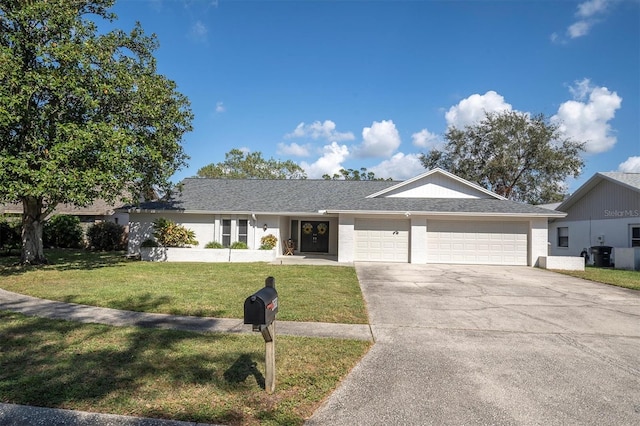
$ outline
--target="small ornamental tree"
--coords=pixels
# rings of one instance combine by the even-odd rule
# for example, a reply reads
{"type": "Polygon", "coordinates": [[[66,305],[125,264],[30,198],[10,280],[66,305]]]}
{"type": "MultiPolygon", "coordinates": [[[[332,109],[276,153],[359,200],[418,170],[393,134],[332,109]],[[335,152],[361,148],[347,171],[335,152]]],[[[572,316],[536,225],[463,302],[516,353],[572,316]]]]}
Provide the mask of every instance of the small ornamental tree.
{"type": "Polygon", "coordinates": [[[165,218],[160,218],[153,221],[154,232],[153,234],[159,244],[165,247],[181,247],[198,245],[198,242],[195,238],[195,232],[175,223],[175,222],[165,218]]]}

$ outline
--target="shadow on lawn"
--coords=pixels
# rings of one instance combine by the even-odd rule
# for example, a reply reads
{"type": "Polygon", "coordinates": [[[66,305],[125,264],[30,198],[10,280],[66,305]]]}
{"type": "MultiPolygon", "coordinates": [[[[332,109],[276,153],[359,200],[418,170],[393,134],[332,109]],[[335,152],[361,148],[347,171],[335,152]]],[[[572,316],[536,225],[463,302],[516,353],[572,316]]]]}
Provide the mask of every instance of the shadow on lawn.
{"type": "Polygon", "coordinates": [[[46,249],[45,254],[48,263],[43,265],[20,265],[20,256],[9,256],[0,258],[0,276],[6,276],[19,274],[36,269],[41,269],[62,271],[75,270],[90,270],[108,267],[120,267],[133,260],[126,259],[123,252],[99,252],[77,249],[46,249]]]}
{"type": "Polygon", "coordinates": [[[241,383],[250,375],[261,378],[253,358],[259,356],[229,351],[212,353],[197,349],[199,341],[211,345],[225,345],[224,335],[201,335],[170,330],[150,330],[139,328],[114,329],[110,327],[97,325],[88,326],[72,322],[26,317],[0,310],[0,336],[2,343],[0,354],[0,401],[37,406],[91,409],[111,413],[116,406],[118,410],[141,416],[200,422],[242,423],[242,411],[225,403],[220,406],[192,398],[191,393],[208,385],[211,389],[209,393],[232,389],[246,389],[251,384],[241,383]],[[181,393],[186,400],[179,401],[181,393]]]}
{"type": "MultiPolygon", "coordinates": [[[[108,308],[126,311],[145,312],[159,312],[162,306],[169,306],[173,302],[174,298],[167,296],[155,296],[150,293],[145,293],[140,295],[127,297],[125,300],[111,300],[108,304],[108,308]]],[[[68,303],[83,304],[84,299],[77,295],[68,295],[61,299],[62,302],[68,303]]]]}
{"type": "Polygon", "coordinates": [[[266,385],[265,379],[261,372],[257,369],[257,362],[253,360],[250,354],[242,354],[231,366],[231,367],[224,372],[224,377],[226,381],[233,384],[238,383],[245,382],[249,376],[253,376],[255,379],[257,384],[263,389],[265,389],[266,385]]]}

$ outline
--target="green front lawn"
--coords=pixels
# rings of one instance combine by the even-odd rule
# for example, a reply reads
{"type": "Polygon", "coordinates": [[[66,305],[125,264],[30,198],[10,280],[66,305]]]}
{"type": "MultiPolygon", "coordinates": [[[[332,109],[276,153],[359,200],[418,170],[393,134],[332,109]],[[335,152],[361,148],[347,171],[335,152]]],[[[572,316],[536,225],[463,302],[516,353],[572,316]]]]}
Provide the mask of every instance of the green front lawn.
{"type": "Polygon", "coordinates": [[[640,271],[632,271],[606,268],[586,267],[584,271],[554,271],[587,280],[623,287],[636,290],[640,290],[640,271]]]}
{"type": "Polygon", "coordinates": [[[371,342],[278,336],[276,340],[276,391],[269,396],[264,389],[264,342],[260,333],[243,335],[231,334],[200,334],[167,330],[107,326],[28,317],[15,313],[0,311],[0,402],[197,422],[236,425],[301,425],[367,351],[371,342]]]}
{"type": "Polygon", "coordinates": [[[367,315],[354,268],[301,265],[274,265],[263,263],[159,263],[124,260],[123,253],[93,253],[80,250],[53,250],[45,252],[50,264],[42,267],[29,267],[11,266],[19,260],[14,257],[0,258],[0,287],[10,291],[47,299],[135,311],[228,318],[243,318],[244,299],[262,287],[269,275],[275,278],[279,301],[278,320],[368,324],[367,315]]]}

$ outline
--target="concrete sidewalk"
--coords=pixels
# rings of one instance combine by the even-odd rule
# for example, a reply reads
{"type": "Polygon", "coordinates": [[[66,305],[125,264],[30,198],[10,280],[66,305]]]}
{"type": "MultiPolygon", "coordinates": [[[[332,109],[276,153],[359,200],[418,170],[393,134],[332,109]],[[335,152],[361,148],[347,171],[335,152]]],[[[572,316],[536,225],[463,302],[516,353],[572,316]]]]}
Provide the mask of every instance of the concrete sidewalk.
{"type": "MultiPolygon", "coordinates": [[[[19,294],[0,289],[0,310],[8,310],[26,315],[54,319],[61,319],[87,323],[96,323],[117,326],[134,326],[152,328],[159,328],[198,332],[245,333],[252,333],[251,326],[243,324],[243,319],[231,319],[185,316],[127,311],[46,300],[19,294]]],[[[277,321],[277,333],[283,335],[353,339],[373,341],[370,327],[366,324],[345,324],[306,322],[277,321]]]]}
{"type": "Polygon", "coordinates": [[[0,403],[0,426],[216,426],[209,424],[177,421],[106,414],[102,414],[78,411],[45,408],[11,404],[4,404],[0,403]]]}

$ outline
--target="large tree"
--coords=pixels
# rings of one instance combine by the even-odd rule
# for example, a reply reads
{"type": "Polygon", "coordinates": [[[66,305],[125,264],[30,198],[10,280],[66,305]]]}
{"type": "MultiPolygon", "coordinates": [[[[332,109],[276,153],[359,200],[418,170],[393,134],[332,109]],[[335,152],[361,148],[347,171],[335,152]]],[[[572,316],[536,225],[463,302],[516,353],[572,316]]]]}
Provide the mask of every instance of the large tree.
{"type": "Polygon", "coordinates": [[[534,204],[557,202],[562,200],[566,193],[565,180],[568,176],[578,177],[583,166],[581,155],[584,148],[584,143],[574,141],[562,136],[557,125],[548,121],[544,115],[529,116],[528,114],[514,111],[507,111],[498,113],[487,113],[482,121],[464,128],[449,127],[445,135],[445,146],[441,149],[433,149],[429,153],[421,155],[421,162],[428,169],[439,167],[465,179],[474,182],[509,199],[534,204]]]}
{"type": "Polygon", "coordinates": [[[282,161],[271,158],[267,160],[262,157],[262,153],[258,151],[254,152],[248,152],[238,149],[233,149],[225,154],[225,161],[214,164],[210,164],[201,168],[197,172],[197,177],[206,178],[231,179],[306,179],[306,175],[303,169],[297,164],[290,160],[282,161]]]}
{"type": "Polygon", "coordinates": [[[21,203],[24,211],[22,221],[22,263],[46,263],[42,247],[42,224],[59,202],[83,206],[98,198],[113,202],[125,194],[135,198],[154,185],[168,185],[170,176],[185,163],[186,157],[181,146],[183,134],[191,129],[192,115],[188,100],[176,90],[176,83],[157,73],[153,54],[158,45],[154,36],[146,36],[138,23],[129,33],[119,30],[99,31],[96,22],[114,21],[116,17],[109,10],[115,0],[3,0],[0,4],[0,201],[21,203]]]}

